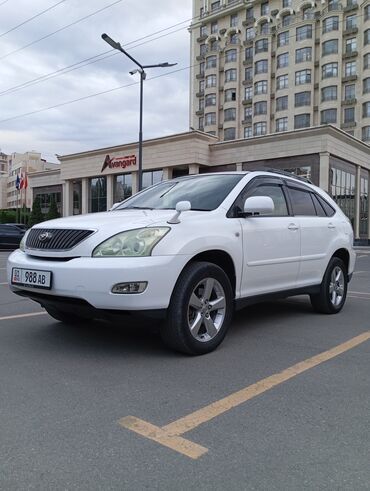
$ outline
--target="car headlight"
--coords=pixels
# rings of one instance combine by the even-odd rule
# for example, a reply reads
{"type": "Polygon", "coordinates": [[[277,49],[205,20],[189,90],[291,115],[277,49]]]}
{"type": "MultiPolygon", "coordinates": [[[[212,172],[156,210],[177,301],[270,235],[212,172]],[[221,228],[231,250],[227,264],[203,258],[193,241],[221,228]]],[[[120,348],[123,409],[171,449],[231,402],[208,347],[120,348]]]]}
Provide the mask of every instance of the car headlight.
{"type": "Polygon", "coordinates": [[[151,227],[149,228],[143,228],[122,232],[113,236],[96,247],[91,255],[94,257],[137,257],[150,256],[155,245],[169,232],[170,228],[168,227],[151,227]]]}
{"type": "Polygon", "coordinates": [[[25,247],[27,236],[29,235],[30,231],[30,229],[26,231],[26,232],[23,236],[19,245],[19,249],[24,252],[25,251],[25,247]]]}

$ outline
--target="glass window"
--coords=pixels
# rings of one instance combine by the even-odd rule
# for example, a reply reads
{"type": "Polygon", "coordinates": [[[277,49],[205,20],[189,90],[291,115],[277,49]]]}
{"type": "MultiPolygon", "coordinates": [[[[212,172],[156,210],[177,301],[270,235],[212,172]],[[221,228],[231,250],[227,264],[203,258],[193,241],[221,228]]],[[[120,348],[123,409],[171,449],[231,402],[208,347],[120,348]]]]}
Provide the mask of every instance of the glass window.
{"type": "Polygon", "coordinates": [[[269,24],[266,20],[266,22],[262,22],[260,25],[260,33],[263,34],[268,34],[270,32],[269,28],[269,24]]]}
{"type": "Polygon", "coordinates": [[[349,108],[345,108],[344,111],[344,123],[350,123],[355,121],[355,108],[353,107],[349,108]]]}
{"type": "Polygon", "coordinates": [[[329,109],[321,111],[321,124],[331,124],[336,123],[337,119],[337,109],[329,109]]]}
{"type": "Polygon", "coordinates": [[[247,119],[252,117],[252,108],[251,106],[244,108],[244,119],[247,120],[247,119]]]}
{"type": "Polygon", "coordinates": [[[310,114],[299,114],[301,115],[296,115],[294,118],[294,128],[296,129],[308,127],[310,126],[310,114]]]}
{"type": "Polygon", "coordinates": [[[285,31],[277,35],[277,46],[280,47],[284,46],[289,44],[289,31],[285,31]]]}
{"type": "Polygon", "coordinates": [[[322,56],[338,53],[338,39],[334,39],[326,41],[322,44],[322,56]]]}
{"type": "Polygon", "coordinates": [[[346,85],[344,88],[344,100],[349,101],[347,100],[351,100],[355,98],[355,85],[353,84],[349,85],[346,85]]]}
{"type": "Polygon", "coordinates": [[[218,25],[217,21],[213,22],[211,24],[211,33],[214,34],[218,32],[218,25]]]}
{"type": "Polygon", "coordinates": [[[297,49],[295,53],[295,62],[298,63],[309,61],[313,60],[312,59],[312,48],[310,47],[304,47],[306,48],[297,49]]]}
{"type": "Polygon", "coordinates": [[[339,169],[332,167],[330,171],[331,181],[331,188],[332,196],[334,200],[351,221],[353,226],[354,222],[355,202],[355,175],[349,172],[339,169]]]}
{"type": "Polygon", "coordinates": [[[363,117],[370,117],[370,102],[366,102],[364,103],[363,104],[363,117]]]}
{"type": "Polygon", "coordinates": [[[346,77],[351,76],[353,76],[357,74],[356,69],[356,63],[355,61],[345,62],[345,75],[346,77]]]}
{"type": "Polygon", "coordinates": [[[291,199],[293,210],[294,215],[303,216],[316,216],[316,211],[311,197],[311,193],[300,189],[294,188],[289,188],[289,192],[291,199]]]}
{"type": "Polygon", "coordinates": [[[236,129],[234,128],[226,128],[224,131],[224,140],[234,140],[236,136],[236,129]]]}
{"type": "Polygon", "coordinates": [[[258,136],[265,135],[267,131],[267,123],[265,122],[258,122],[260,123],[256,123],[252,126],[254,126],[254,136],[258,136]]]}
{"type": "Polygon", "coordinates": [[[114,203],[120,202],[126,199],[132,195],[132,178],[131,174],[124,174],[120,175],[114,175],[114,203]]]}
{"type": "Polygon", "coordinates": [[[266,52],[268,51],[268,39],[264,38],[265,39],[261,39],[255,42],[255,53],[266,52]]]}
{"type": "Polygon", "coordinates": [[[205,81],[203,80],[202,79],[199,83],[199,91],[200,93],[204,92],[205,85],[205,81]]]}
{"type": "Polygon", "coordinates": [[[251,87],[246,87],[245,90],[245,99],[248,100],[252,99],[253,95],[253,88],[251,87]]]}
{"type": "Polygon", "coordinates": [[[202,37],[207,35],[207,26],[201,26],[200,31],[200,36],[202,37]]]}
{"type": "Polygon", "coordinates": [[[231,33],[229,40],[230,44],[238,44],[238,35],[237,33],[233,33],[232,35],[231,33]]]}
{"type": "Polygon", "coordinates": [[[90,212],[99,212],[107,210],[107,190],[106,177],[99,177],[90,179],[90,207],[89,205],[90,212]]]}
{"type": "Polygon", "coordinates": [[[339,4],[338,0],[328,0],[328,11],[338,10],[341,9],[341,4],[339,4]]]}
{"type": "Polygon", "coordinates": [[[262,94],[266,94],[267,92],[267,80],[263,80],[256,83],[255,82],[254,89],[254,94],[257,95],[262,94]]]}
{"type": "Polygon", "coordinates": [[[214,11],[219,9],[220,7],[220,1],[214,1],[216,2],[212,2],[211,5],[211,11],[214,11]]]}
{"type": "Polygon", "coordinates": [[[369,223],[368,209],[369,189],[368,177],[361,176],[360,179],[360,232],[360,236],[367,236],[369,223]]]}
{"type": "Polygon", "coordinates": [[[370,43],[370,29],[368,29],[364,31],[364,45],[366,45],[370,43]]]}
{"type": "Polygon", "coordinates": [[[370,139],[370,126],[366,126],[362,128],[362,140],[365,141],[369,141],[370,139]]]}
{"type": "Polygon", "coordinates": [[[282,8],[287,8],[292,6],[292,0],[283,0],[282,3],[282,8]]]}
{"type": "Polygon", "coordinates": [[[370,53],[368,53],[364,55],[363,60],[363,65],[364,69],[366,69],[370,68],[370,53]]]}
{"type": "Polygon", "coordinates": [[[206,77],[206,87],[208,88],[212,87],[216,87],[217,81],[216,75],[210,75],[206,77]]]}
{"type": "Polygon", "coordinates": [[[203,131],[204,127],[204,117],[199,117],[198,124],[198,129],[201,131],[203,131]]]}
{"type": "Polygon", "coordinates": [[[370,78],[365,78],[363,81],[363,93],[369,93],[370,91],[370,78]]]}
{"type": "Polygon", "coordinates": [[[236,81],[237,77],[237,73],[236,69],[230,69],[225,71],[225,82],[236,81]]]}
{"type": "Polygon", "coordinates": [[[337,100],[337,86],[330,86],[323,88],[321,91],[321,98],[322,102],[334,100],[337,100]]]}
{"type": "Polygon", "coordinates": [[[227,108],[229,109],[225,109],[224,114],[224,121],[235,121],[236,119],[236,108],[227,108]]]}
{"type": "Polygon", "coordinates": [[[206,44],[201,44],[200,47],[200,55],[205,55],[206,51],[207,53],[207,48],[206,44]]]}
{"type": "Polygon", "coordinates": [[[254,12],[253,7],[247,7],[246,14],[246,20],[249,21],[253,21],[254,19],[254,12]]]}
{"type": "Polygon", "coordinates": [[[347,16],[345,20],[345,28],[346,30],[353,29],[357,27],[357,16],[355,15],[349,15],[351,16],[347,16]]]}
{"type": "Polygon", "coordinates": [[[323,33],[329,32],[332,31],[337,31],[339,27],[339,20],[338,16],[335,16],[327,18],[323,21],[323,33]]]}
{"type": "Polygon", "coordinates": [[[215,125],[216,123],[216,113],[214,112],[210,113],[207,113],[205,116],[205,124],[206,126],[211,125],[215,125]]]}
{"type": "Polygon", "coordinates": [[[288,88],[288,75],[286,74],[278,77],[277,77],[276,81],[277,80],[276,84],[277,90],[288,88]]]}
{"type": "Polygon", "coordinates": [[[225,90],[225,102],[237,101],[236,100],[236,89],[229,89],[225,90]]]}
{"type": "Polygon", "coordinates": [[[199,111],[202,111],[204,108],[205,102],[203,98],[201,99],[199,99],[199,111]]]}
{"type": "Polygon", "coordinates": [[[295,107],[308,106],[311,104],[311,92],[307,91],[303,92],[297,93],[295,95],[295,107]]]}
{"type": "Polygon", "coordinates": [[[316,194],[312,194],[316,207],[319,216],[333,216],[335,212],[334,208],[332,208],[332,206],[328,204],[326,200],[325,200],[320,196],[316,194]],[[322,208],[323,212],[323,213],[320,211],[322,208]]]}
{"type": "Polygon", "coordinates": [[[289,109],[288,108],[288,96],[282,96],[284,97],[280,97],[276,98],[276,111],[285,110],[289,109]]]}
{"type": "Polygon", "coordinates": [[[283,117],[276,120],[276,132],[278,132],[287,131],[288,127],[288,119],[287,117],[283,117]]]}
{"type": "Polygon", "coordinates": [[[245,80],[248,81],[252,81],[253,77],[253,71],[252,67],[249,67],[245,68],[245,80]]]}
{"type": "Polygon", "coordinates": [[[268,60],[266,59],[264,60],[260,60],[255,63],[255,74],[267,73],[268,71],[268,60]]]}
{"type": "Polygon", "coordinates": [[[250,27],[246,29],[246,40],[250,40],[254,39],[255,35],[255,32],[253,27],[250,27]]]}
{"type": "Polygon", "coordinates": [[[254,115],[263,115],[267,114],[267,102],[265,101],[260,101],[254,104],[254,115]]]}
{"type": "Polygon", "coordinates": [[[244,138],[251,138],[253,136],[252,131],[252,127],[248,126],[250,127],[245,127],[244,130],[244,138]]]}
{"type": "Polygon", "coordinates": [[[214,93],[210,94],[207,94],[205,97],[205,105],[206,107],[211,106],[215,106],[216,104],[216,94],[214,93]]]}
{"type": "Polygon", "coordinates": [[[212,56],[207,57],[206,62],[206,67],[207,69],[211,68],[215,68],[217,65],[217,57],[216,55],[212,55],[212,56]]]}
{"type": "Polygon", "coordinates": [[[357,48],[357,42],[356,38],[349,38],[351,39],[346,39],[345,44],[345,53],[349,55],[353,54],[356,52],[357,48]]]}
{"type": "Polygon", "coordinates": [[[338,63],[334,62],[336,63],[329,63],[322,66],[322,77],[323,79],[333,77],[337,77],[338,75],[338,63]]]}
{"type": "Polygon", "coordinates": [[[277,56],[277,68],[280,68],[287,67],[289,63],[289,53],[287,52],[285,53],[280,54],[282,55],[277,56]]]}
{"type": "Polygon", "coordinates": [[[284,194],[280,185],[264,184],[250,190],[246,195],[245,198],[257,196],[267,196],[271,198],[274,203],[274,208],[273,212],[268,214],[263,215],[270,216],[288,216],[288,211],[287,206],[284,194]]]}
{"type": "Polygon", "coordinates": [[[292,22],[293,16],[288,14],[282,17],[282,25],[283,27],[290,26],[288,25],[292,22]]]}
{"type": "Polygon", "coordinates": [[[295,74],[295,85],[298,85],[311,83],[311,70],[300,70],[302,71],[297,71],[295,74]]]}
{"type": "Polygon", "coordinates": [[[163,179],[163,170],[157,170],[155,171],[144,171],[143,174],[143,189],[144,189],[155,184],[160,183],[163,179]]]}
{"type": "Polygon", "coordinates": [[[315,12],[314,8],[308,7],[307,7],[303,9],[303,20],[309,20],[314,19],[315,12]]]}
{"type": "Polygon", "coordinates": [[[214,40],[210,42],[209,47],[210,51],[217,51],[219,46],[219,44],[217,40],[214,40]]]}
{"type": "Polygon", "coordinates": [[[296,41],[301,41],[307,39],[311,39],[312,37],[312,25],[306,25],[304,26],[303,26],[296,28],[296,41]]]}
{"type": "Polygon", "coordinates": [[[237,59],[237,50],[235,49],[229,49],[231,50],[227,50],[225,54],[225,63],[231,62],[235,62],[237,59]]]}
{"type": "Polygon", "coordinates": [[[232,14],[230,17],[230,27],[236,27],[238,24],[238,14],[232,14]]]}
{"type": "Polygon", "coordinates": [[[245,60],[252,60],[253,58],[253,47],[250,47],[245,49],[245,60]]]}
{"type": "Polygon", "coordinates": [[[269,13],[269,2],[265,2],[261,3],[261,16],[268,15],[269,13]]]}

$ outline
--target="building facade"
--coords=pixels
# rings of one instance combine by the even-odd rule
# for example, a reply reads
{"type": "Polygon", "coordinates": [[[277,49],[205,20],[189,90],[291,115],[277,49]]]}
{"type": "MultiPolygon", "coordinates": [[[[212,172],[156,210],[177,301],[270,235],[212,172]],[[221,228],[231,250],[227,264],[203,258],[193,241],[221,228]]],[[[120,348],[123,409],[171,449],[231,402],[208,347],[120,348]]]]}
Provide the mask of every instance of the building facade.
{"type": "Polygon", "coordinates": [[[335,125],[365,142],[370,142],[370,1],[346,0],[220,0],[193,0],[193,21],[190,28],[192,69],[191,78],[190,123],[193,128],[218,136],[222,140],[230,140],[287,131],[324,124],[335,125]]]}
{"type": "MultiPolygon", "coordinates": [[[[351,221],[354,229],[356,240],[366,244],[370,242],[369,209],[370,147],[336,127],[326,125],[318,127],[231,141],[219,142],[216,137],[203,132],[195,131],[149,140],[143,142],[143,187],[163,180],[186,175],[211,172],[259,169],[269,167],[294,173],[306,177],[329,193],[344,211],[351,221]]],[[[33,196],[41,195],[47,189],[49,193],[62,191],[63,216],[109,210],[116,203],[137,192],[137,143],[60,156],[61,171],[46,171],[32,174],[29,178],[33,196]]]]}

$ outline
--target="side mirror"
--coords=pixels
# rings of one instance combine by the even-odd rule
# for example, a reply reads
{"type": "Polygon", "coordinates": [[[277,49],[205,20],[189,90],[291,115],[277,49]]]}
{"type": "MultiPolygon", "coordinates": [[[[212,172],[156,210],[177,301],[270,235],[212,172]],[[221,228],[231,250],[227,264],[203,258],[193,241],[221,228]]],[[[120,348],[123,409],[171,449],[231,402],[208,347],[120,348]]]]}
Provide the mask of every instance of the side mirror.
{"type": "Polygon", "coordinates": [[[191,210],[191,203],[188,201],[181,201],[176,204],[175,210],[176,208],[176,212],[175,214],[171,219],[167,221],[167,223],[172,224],[176,224],[180,223],[179,217],[182,212],[191,210]]]}
{"type": "Polygon", "coordinates": [[[245,216],[261,215],[266,214],[272,214],[274,210],[274,202],[270,197],[266,196],[253,196],[246,199],[244,206],[244,212],[245,216]]]}

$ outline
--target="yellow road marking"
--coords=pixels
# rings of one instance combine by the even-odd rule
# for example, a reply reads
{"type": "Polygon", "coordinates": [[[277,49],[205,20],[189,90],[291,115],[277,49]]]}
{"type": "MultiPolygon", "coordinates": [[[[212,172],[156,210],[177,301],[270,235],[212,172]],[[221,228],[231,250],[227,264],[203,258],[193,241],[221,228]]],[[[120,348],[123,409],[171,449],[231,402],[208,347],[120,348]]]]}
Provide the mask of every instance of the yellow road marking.
{"type": "Polygon", "coordinates": [[[31,317],[31,316],[46,315],[47,313],[48,312],[41,311],[40,312],[36,312],[30,313],[20,314],[2,317],[0,317],[0,321],[4,320],[8,320],[20,318],[31,317]]]}
{"type": "Polygon", "coordinates": [[[347,351],[352,349],[370,339],[370,330],[337,346],[294,365],[278,373],[274,374],[230,395],[212,403],[169,424],[162,427],[156,426],[132,416],[127,416],[119,421],[120,425],[145,437],[170,448],[193,459],[197,459],[207,451],[208,449],[190,441],[179,437],[183,434],[194,429],[200,425],[211,420],[220,415],[302,373],[327,361],[347,351]]]}

